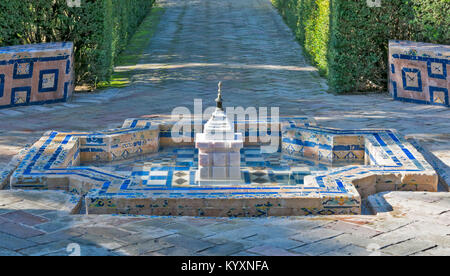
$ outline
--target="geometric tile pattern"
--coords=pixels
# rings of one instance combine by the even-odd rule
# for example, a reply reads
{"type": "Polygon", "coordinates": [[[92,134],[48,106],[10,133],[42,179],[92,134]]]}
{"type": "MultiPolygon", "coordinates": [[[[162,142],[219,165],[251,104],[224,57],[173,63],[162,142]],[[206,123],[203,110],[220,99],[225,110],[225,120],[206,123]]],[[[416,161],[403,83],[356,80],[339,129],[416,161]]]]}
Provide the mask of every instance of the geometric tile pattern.
{"type": "Polygon", "coordinates": [[[63,42],[61,43],[50,43],[23,45],[0,48],[0,108],[6,108],[15,106],[28,105],[43,104],[66,101],[71,95],[74,87],[73,54],[73,43],[69,42],[63,42]]]}
{"type": "Polygon", "coordinates": [[[450,106],[449,100],[450,78],[448,75],[450,68],[450,46],[406,41],[400,41],[394,40],[389,42],[389,90],[394,99],[408,102],[428,104],[450,106]]]}
{"type": "Polygon", "coordinates": [[[5,80],[5,76],[4,74],[0,74],[0,98],[3,97],[4,92],[5,80]]]}
{"type": "MultiPolygon", "coordinates": [[[[381,190],[404,190],[437,191],[437,174],[416,149],[393,130],[357,130],[351,131],[317,127],[312,120],[287,118],[280,120],[282,136],[282,150],[273,154],[263,154],[249,142],[245,143],[241,154],[243,183],[236,184],[232,183],[216,185],[197,185],[194,180],[195,171],[198,165],[193,142],[180,147],[161,147],[161,138],[170,139],[170,132],[162,134],[167,127],[173,123],[172,118],[159,118],[150,119],[132,119],[125,121],[124,128],[96,133],[76,133],[48,132],[31,148],[12,175],[10,181],[12,188],[29,189],[60,189],[85,196],[87,214],[132,214],[210,216],[263,216],[329,214],[359,214],[361,210],[361,198],[381,190]],[[308,157],[314,159],[312,166],[306,166],[304,161],[305,152],[319,152],[323,149],[331,151],[331,157],[336,151],[340,157],[345,151],[354,152],[357,157],[363,149],[365,165],[359,165],[363,161],[351,159],[350,165],[328,169],[321,164],[317,154],[308,157]],[[136,163],[127,173],[88,165],[99,160],[136,163]],[[142,163],[132,160],[150,152],[152,157],[142,163]],[[289,144],[295,145],[293,151],[286,150],[289,144]],[[313,166],[319,166],[317,171],[313,166]]],[[[114,162],[107,166],[116,166],[114,162]]],[[[244,132],[249,134],[247,127],[244,132]]]]}
{"type": "Polygon", "coordinates": [[[14,87],[16,88],[12,88],[11,95],[11,104],[16,105],[14,106],[26,105],[30,102],[31,87],[14,87]]]}
{"type": "MultiPolygon", "coordinates": [[[[265,141],[268,136],[279,134],[278,138],[281,137],[281,129],[291,126],[302,125],[315,125],[315,121],[306,117],[286,117],[284,118],[280,118],[279,122],[273,123],[270,118],[267,122],[250,121],[246,120],[236,120],[234,123],[235,131],[243,134],[245,145],[259,145],[265,141]],[[264,131],[259,131],[255,128],[258,124],[265,123],[268,128],[264,131]],[[272,130],[272,126],[276,126],[276,129],[272,130]]],[[[175,124],[179,123],[179,121],[168,116],[162,115],[156,118],[142,119],[127,119],[121,127],[126,128],[143,127],[151,125],[158,125],[160,129],[160,146],[177,146],[184,145],[191,146],[194,142],[195,133],[201,132],[203,125],[208,121],[201,119],[197,120],[195,117],[190,120],[186,119],[186,125],[185,130],[189,130],[189,132],[184,131],[178,135],[186,142],[184,143],[174,143],[172,137],[172,129],[175,124]]]]}
{"type": "Polygon", "coordinates": [[[41,70],[39,74],[39,82],[38,91],[41,92],[55,92],[57,89],[59,81],[59,70],[57,69],[51,69],[49,70],[41,70]]]}
{"type": "MultiPolygon", "coordinates": [[[[144,160],[134,159],[114,163],[114,171],[127,172],[133,176],[141,180],[142,185],[171,187],[180,186],[195,186],[195,172],[198,168],[198,150],[193,148],[174,148],[161,148],[157,155],[150,156],[144,160]]],[[[281,183],[289,185],[303,184],[303,177],[310,174],[315,171],[321,171],[329,169],[326,165],[315,162],[311,160],[287,155],[281,152],[271,153],[261,153],[259,147],[250,146],[245,148],[241,149],[241,168],[242,176],[245,184],[254,186],[262,184],[273,185],[278,185],[281,183]]]]}
{"type": "Polygon", "coordinates": [[[296,147],[296,151],[291,154],[316,158],[320,161],[321,155],[317,154],[324,150],[331,150],[333,159],[329,161],[340,163],[334,151],[342,152],[341,156],[352,156],[352,159],[364,159],[364,165],[354,166],[348,166],[333,169],[325,173],[314,173],[310,180],[305,177],[305,182],[313,186],[319,186],[326,182],[330,185],[350,185],[355,186],[362,197],[366,197],[377,192],[399,190],[416,190],[437,191],[437,176],[434,170],[416,149],[394,130],[379,129],[355,130],[342,130],[312,126],[308,127],[298,127],[286,130],[287,134],[283,136],[283,150],[292,146],[296,147]],[[324,136],[328,137],[328,142],[320,138],[324,136]],[[364,154],[361,156],[361,149],[364,154]]]}

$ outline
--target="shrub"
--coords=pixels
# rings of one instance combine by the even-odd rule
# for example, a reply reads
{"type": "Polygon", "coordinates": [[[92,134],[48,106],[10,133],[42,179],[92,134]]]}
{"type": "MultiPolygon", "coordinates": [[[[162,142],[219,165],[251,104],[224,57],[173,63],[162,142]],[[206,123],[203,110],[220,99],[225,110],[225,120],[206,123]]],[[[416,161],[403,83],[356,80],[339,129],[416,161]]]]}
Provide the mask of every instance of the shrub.
{"type": "Polygon", "coordinates": [[[327,60],[329,20],[329,0],[272,0],[274,6],[278,8],[286,23],[294,32],[297,39],[302,46],[306,54],[318,68],[321,74],[326,75],[328,70],[327,64],[327,60]]]}
{"type": "Polygon", "coordinates": [[[329,34],[329,0],[317,0],[315,1],[310,1],[311,5],[305,5],[306,7],[305,11],[309,11],[303,15],[300,12],[300,20],[305,22],[304,25],[304,48],[311,58],[314,64],[316,64],[321,74],[328,74],[327,61],[328,40],[329,34]]]}
{"type": "Polygon", "coordinates": [[[327,76],[330,87],[337,92],[385,90],[387,86],[387,65],[388,43],[389,39],[409,40],[445,44],[450,44],[450,33],[448,29],[450,22],[450,2],[446,0],[381,0],[382,6],[370,8],[365,0],[273,0],[273,4],[279,9],[286,22],[293,30],[297,38],[320,71],[327,76]]]}
{"type": "Polygon", "coordinates": [[[74,41],[76,80],[78,84],[83,83],[95,86],[98,82],[108,80],[112,73],[115,59],[120,51],[124,49],[130,38],[141,22],[149,12],[154,0],[81,0],[81,7],[67,7],[67,0],[9,0],[0,2],[0,46],[60,41],[74,41]]]}

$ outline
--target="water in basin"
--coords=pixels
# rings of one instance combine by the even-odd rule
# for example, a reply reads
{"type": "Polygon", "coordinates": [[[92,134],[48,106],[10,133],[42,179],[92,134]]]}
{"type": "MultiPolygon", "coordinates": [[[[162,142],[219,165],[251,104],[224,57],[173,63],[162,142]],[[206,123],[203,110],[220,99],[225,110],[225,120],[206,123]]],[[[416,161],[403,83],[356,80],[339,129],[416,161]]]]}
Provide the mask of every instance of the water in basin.
{"type": "MultiPolygon", "coordinates": [[[[147,185],[164,186],[168,187],[198,185],[195,180],[195,172],[198,168],[198,149],[187,147],[172,148],[174,147],[168,147],[166,148],[161,148],[158,153],[144,155],[131,159],[107,163],[91,163],[88,165],[101,168],[128,176],[133,176],[142,179],[143,184],[147,185]]],[[[244,182],[239,184],[256,186],[277,185],[299,185],[303,184],[303,178],[315,172],[327,170],[331,168],[349,165],[349,163],[330,164],[322,163],[307,158],[288,155],[280,151],[273,153],[261,153],[260,147],[244,147],[241,151],[241,171],[244,182]]],[[[237,184],[230,181],[230,185],[237,184]]],[[[214,185],[213,182],[207,185],[214,185]]]]}

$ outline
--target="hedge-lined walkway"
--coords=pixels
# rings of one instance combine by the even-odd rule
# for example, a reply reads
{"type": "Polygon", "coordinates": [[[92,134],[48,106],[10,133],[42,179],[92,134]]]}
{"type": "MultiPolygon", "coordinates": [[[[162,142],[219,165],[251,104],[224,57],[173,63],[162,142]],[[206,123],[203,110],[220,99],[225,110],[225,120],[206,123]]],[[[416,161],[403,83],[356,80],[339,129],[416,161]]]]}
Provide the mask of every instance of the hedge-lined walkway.
{"type": "MultiPolygon", "coordinates": [[[[417,139],[450,167],[450,110],[444,107],[417,105],[391,101],[388,94],[338,96],[326,93],[327,84],[304,59],[300,48],[286,25],[268,0],[191,1],[185,0],[165,0],[159,2],[165,9],[153,38],[137,66],[117,68],[122,71],[133,70],[132,84],[129,88],[110,89],[96,93],[76,95],[72,103],[0,110],[0,165],[6,163],[20,148],[32,143],[48,130],[94,130],[120,126],[125,118],[161,113],[170,113],[173,108],[179,106],[192,107],[194,98],[202,98],[205,106],[213,105],[219,79],[224,81],[223,90],[226,106],[280,106],[281,115],[302,115],[315,117],[320,124],[340,128],[394,128],[417,139]]],[[[278,244],[284,249],[299,248],[288,252],[303,254],[307,248],[323,247],[315,253],[336,253],[342,246],[332,247],[331,243],[312,238],[307,241],[288,237],[284,231],[274,232],[274,237],[286,241],[282,247],[281,243],[263,244],[265,238],[253,234],[243,238],[253,242],[223,245],[225,239],[204,238],[215,231],[196,234],[209,221],[181,218],[173,218],[162,224],[172,224],[154,232],[169,235],[155,249],[126,247],[119,242],[113,248],[130,254],[147,253],[153,251],[163,254],[184,254],[183,240],[189,241],[198,252],[203,254],[274,253],[278,244]],[[258,250],[258,243],[266,247],[258,250]]],[[[430,241],[419,238],[419,230],[409,226],[412,237],[401,241],[392,239],[392,244],[409,241],[393,248],[408,254],[431,250],[448,250],[450,231],[435,233],[441,240],[430,241]]],[[[133,236],[133,244],[155,245],[152,234],[145,231],[150,225],[159,229],[158,220],[147,219],[143,222],[130,225],[124,230],[143,234],[133,236]]],[[[405,227],[414,221],[413,217],[399,221],[396,215],[385,215],[380,225],[381,231],[388,232],[405,227]]],[[[101,241],[110,239],[108,235],[123,235],[121,231],[91,233],[77,231],[74,237],[88,234],[92,246],[105,249],[101,241]]],[[[443,219],[448,227],[448,198],[441,194],[442,207],[436,216],[426,217],[427,225],[433,225],[433,220],[443,219]]],[[[309,224],[307,219],[297,218],[292,227],[296,230],[289,237],[311,228],[317,228],[326,235],[328,230],[320,230],[321,224],[309,224]]],[[[216,223],[219,230],[229,227],[230,231],[238,226],[253,225],[253,221],[236,219],[224,224],[220,218],[216,223]]],[[[269,232],[278,222],[262,219],[257,222],[259,232],[269,232]]],[[[117,217],[101,216],[102,227],[118,225],[117,217]]],[[[0,202],[1,212],[13,212],[18,205],[0,202]]],[[[60,248],[54,241],[66,242],[67,236],[49,238],[48,245],[60,248]]],[[[418,207],[421,202],[433,202],[431,198],[418,196],[413,200],[418,207]]],[[[352,232],[347,228],[341,231],[339,223],[328,226],[341,233],[352,232]]],[[[54,231],[59,231],[58,225],[64,226],[63,217],[55,219],[54,231]]],[[[353,254],[366,249],[355,244],[346,250],[354,249],[353,254]]],[[[408,206],[402,207],[402,200],[397,200],[394,205],[408,211],[408,206]]],[[[34,242],[26,244],[24,248],[38,246],[47,247],[34,242]]],[[[64,235],[48,229],[43,232],[53,235],[64,235]]],[[[21,250],[15,252],[31,254],[37,250],[21,250]]],[[[368,241],[374,232],[361,236],[368,241]]],[[[440,230],[426,226],[429,233],[440,230]]],[[[85,219],[72,217],[66,221],[85,219]]],[[[91,224],[96,218],[86,218],[91,224]]],[[[378,217],[365,217],[375,221],[378,217]]],[[[342,227],[353,227],[351,223],[342,227]]],[[[286,224],[292,223],[287,219],[286,224]]]]}

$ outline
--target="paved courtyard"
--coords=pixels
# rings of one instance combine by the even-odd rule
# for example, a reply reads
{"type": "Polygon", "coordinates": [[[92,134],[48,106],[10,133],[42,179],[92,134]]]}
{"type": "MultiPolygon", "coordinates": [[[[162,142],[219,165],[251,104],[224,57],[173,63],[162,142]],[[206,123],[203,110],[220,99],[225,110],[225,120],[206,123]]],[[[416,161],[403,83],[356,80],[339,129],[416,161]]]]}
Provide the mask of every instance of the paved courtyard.
{"type": "MultiPolygon", "coordinates": [[[[157,30],[149,46],[136,66],[115,69],[133,72],[132,86],[120,89],[110,89],[88,94],[76,94],[70,103],[7,109],[0,110],[0,166],[4,167],[19,150],[33,143],[47,130],[97,130],[120,126],[125,118],[169,113],[177,106],[193,107],[193,98],[203,99],[203,107],[213,106],[218,81],[223,80],[223,93],[226,106],[261,107],[279,106],[281,115],[298,115],[314,117],[320,125],[339,128],[394,128],[421,145],[429,161],[437,166],[444,179],[450,177],[450,109],[438,106],[419,105],[392,101],[388,94],[342,95],[329,94],[326,82],[303,57],[301,48],[269,0],[190,1],[163,0],[158,3],[166,9],[157,30]]],[[[0,255],[66,255],[79,245],[82,255],[287,255],[337,255],[384,255],[450,255],[450,197],[449,193],[394,192],[372,196],[369,200],[378,212],[374,215],[335,217],[307,217],[240,219],[175,217],[168,218],[154,217],[98,216],[70,215],[64,208],[68,196],[60,192],[27,192],[3,190],[0,194],[0,255]]]]}

